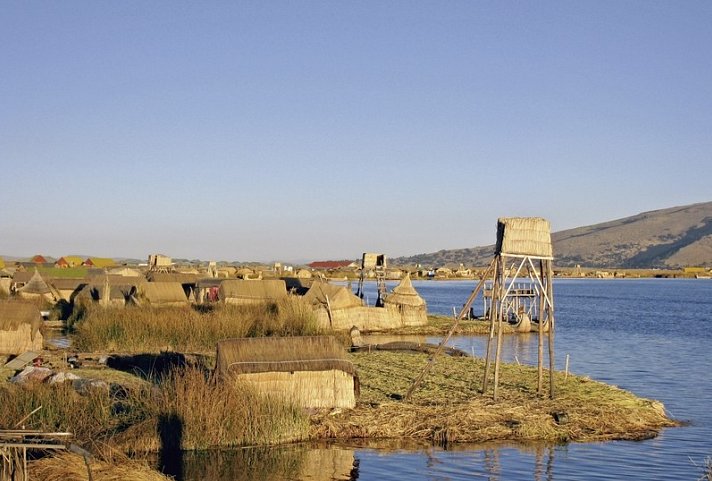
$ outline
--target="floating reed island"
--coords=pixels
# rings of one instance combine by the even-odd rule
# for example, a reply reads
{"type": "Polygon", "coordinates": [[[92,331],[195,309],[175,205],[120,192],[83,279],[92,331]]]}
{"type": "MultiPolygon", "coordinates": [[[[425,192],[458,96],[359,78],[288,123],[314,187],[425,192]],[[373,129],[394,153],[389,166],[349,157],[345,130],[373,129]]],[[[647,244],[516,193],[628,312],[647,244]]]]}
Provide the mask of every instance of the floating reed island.
{"type": "Polygon", "coordinates": [[[428,362],[430,356],[419,353],[373,351],[351,354],[359,374],[361,394],[356,409],[334,413],[318,413],[312,417],[312,436],[319,438],[415,438],[437,443],[465,442],[470,443],[496,440],[517,441],[584,442],[614,440],[638,440],[654,437],[664,428],[679,424],[667,416],[663,404],[657,401],[640,398],[629,392],[585,377],[555,373],[557,390],[555,400],[537,396],[537,371],[534,367],[509,364],[502,364],[498,401],[494,401],[490,393],[481,393],[485,360],[469,357],[440,356],[419,388],[407,402],[401,400],[418,373],[428,362]]]}

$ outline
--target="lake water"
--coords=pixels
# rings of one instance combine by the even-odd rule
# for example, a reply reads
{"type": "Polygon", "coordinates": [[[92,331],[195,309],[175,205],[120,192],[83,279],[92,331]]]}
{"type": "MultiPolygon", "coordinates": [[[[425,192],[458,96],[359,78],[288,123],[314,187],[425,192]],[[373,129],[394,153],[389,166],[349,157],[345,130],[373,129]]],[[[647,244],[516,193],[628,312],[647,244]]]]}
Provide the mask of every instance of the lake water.
{"type": "MultiPolygon", "coordinates": [[[[497,445],[451,446],[445,449],[422,445],[355,442],[335,445],[306,445],[187,454],[181,476],[185,481],[261,479],[268,480],[408,480],[455,481],[475,479],[498,480],[698,480],[703,473],[705,461],[712,453],[712,280],[653,279],[561,280],[554,281],[557,329],[556,334],[557,367],[562,370],[567,353],[570,357],[570,371],[622,387],[641,396],[661,400],[673,418],[690,422],[684,427],[666,429],[657,438],[645,441],[555,445],[497,445]]],[[[428,303],[429,312],[450,315],[453,307],[460,308],[474,286],[474,281],[414,281],[414,286],[428,303]]],[[[536,334],[505,336],[504,358],[525,363],[536,364],[536,334]]],[[[482,356],[486,340],[480,337],[456,337],[450,344],[482,356]]],[[[369,299],[375,299],[375,286],[369,284],[369,299]]]]}

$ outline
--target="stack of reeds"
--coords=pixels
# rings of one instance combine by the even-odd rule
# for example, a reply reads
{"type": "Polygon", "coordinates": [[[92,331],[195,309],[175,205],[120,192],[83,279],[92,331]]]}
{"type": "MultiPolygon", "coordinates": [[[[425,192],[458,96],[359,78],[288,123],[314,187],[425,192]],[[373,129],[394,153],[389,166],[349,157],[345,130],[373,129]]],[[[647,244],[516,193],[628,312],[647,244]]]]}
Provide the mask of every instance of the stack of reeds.
{"type": "Polygon", "coordinates": [[[495,250],[495,254],[508,255],[522,255],[549,258],[553,257],[550,228],[550,224],[546,219],[535,217],[528,218],[516,217],[510,218],[499,218],[497,225],[497,241],[495,250]]]}
{"type": "Polygon", "coordinates": [[[249,384],[273,397],[289,399],[301,406],[313,408],[334,407],[354,407],[358,393],[358,380],[354,366],[347,356],[344,348],[331,336],[310,336],[308,337],[254,338],[231,339],[219,342],[217,348],[216,373],[222,378],[249,384]]]}

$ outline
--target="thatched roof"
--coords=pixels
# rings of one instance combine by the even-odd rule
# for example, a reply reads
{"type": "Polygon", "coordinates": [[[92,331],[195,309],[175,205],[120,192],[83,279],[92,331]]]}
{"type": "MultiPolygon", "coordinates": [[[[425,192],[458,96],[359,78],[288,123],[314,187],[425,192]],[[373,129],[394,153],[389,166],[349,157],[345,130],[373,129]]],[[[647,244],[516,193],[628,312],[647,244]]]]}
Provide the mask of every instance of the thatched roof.
{"type": "Polygon", "coordinates": [[[91,284],[103,285],[106,281],[108,279],[110,285],[117,285],[121,286],[125,285],[138,286],[148,283],[144,277],[123,276],[121,275],[107,274],[103,271],[100,272],[95,272],[89,277],[91,284]]]}
{"type": "Polygon", "coordinates": [[[32,325],[32,337],[42,324],[42,319],[39,309],[34,305],[21,302],[9,301],[0,301],[0,330],[7,331],[16,331],[21,324],[26,323],[32,325]]]}
{"type": "Polygon", "coordinates": [[[48,294],[52,294],[51,289],[36,269],[28,282],[22,287],[18,291],[19,293],[28,294],[36,294],[41,295],[48,294]]]}
{"type": "Polygon", "coordinates": [[[423,298],[418,293],[412,285],[412,284],[409,272],[393,290],[392,293],[388,294],[384,300],[385,303],[404,305],[415,307],[425,306],[426,304],[423,298]]]}
{"type": "Polygon", "coordinates": [[[83,264],[87,266],[97,267],[98,268],[102,268],[115,267],[116,265],[115,260],[108,258],[94,257],[90,257],[85,260],[83,264]]]}
{"type": "Polygon", "coordinates": [[[181,284],[197,284],[199,276],[194,274],[174,273],[163,272],[155,271],[151,271],[147,273],[146,277],[149,281],[154,282],[177,282],[181,284]]]}
{"type": "Polygon", "coordinates": [[[48,282],[56,289],[61,290],[74,290],[85,285],[89,283],[89,280],[84,278],[61,278],[57,279],[52,279],[48,282]]]}
{"type": "Polygon", "coordinates": [[[318,371],[337,369],[355,375],[356,371],[353,364],[347,357],[345,349],[333,336],[310,336],[308,337],[280,337],[228,339],[217,343],[217,351],[216,370],[220,375],[235,374],[273,372],[318,371]]]}
{"type": "Polygon", "coordinates": [[[545,219],[532,217],[528,218],[512,217],[514,218],[502,218],[498,219],[497,230],[497,241],[495,250],[495,254],[508,255],[522,255],[546,258],[553,258],[550,223],[545,219]]]}
{"type": "Polygon", "coordinates": [[[323,282],[314,282],[305,295],[304,299],[313,304],[326,306],[328,296],[328,305],[333,309],[337,309],[361,306],[363,305],[362,301],[345,286],[339,286],[323,282]]]}
{"type": "Polygon", "coordinates": [[[152,305],[171,304],[187,304],[188,300],[181,284],[177,282],[147,282],[138,287],[138,294],[152,305]]]}
{"type": "Polygon", "coordinates": [[[109,270],[109,274],[122,276],[123,277],[141,277],[144,275],[138,270],[127,267],[119,267],[109,270]]]}
{"type": "Polygon", "coordinates": [[[230,299],[239,299],[251,301],[259,300],[272,301],[280,299],[287,296],[286,285],[284,281],[279,279],[263,280],[249,280],[229,279],[222,282],[219,288],[219,296],[220,300],[230,299]]]}
{"type": "MultiPolygon", "coordinates": [[[[93,283],[84,286],[77,294],[74,301],[90,300],[97,301],[104,299],[105,284],[101,283],[93,283]]],[[[126,301],[129,297],[135,293],[136,287],[129,284],[120,285],[116,284],[109,284],[109,300],[113,300],[126,301]]]]}

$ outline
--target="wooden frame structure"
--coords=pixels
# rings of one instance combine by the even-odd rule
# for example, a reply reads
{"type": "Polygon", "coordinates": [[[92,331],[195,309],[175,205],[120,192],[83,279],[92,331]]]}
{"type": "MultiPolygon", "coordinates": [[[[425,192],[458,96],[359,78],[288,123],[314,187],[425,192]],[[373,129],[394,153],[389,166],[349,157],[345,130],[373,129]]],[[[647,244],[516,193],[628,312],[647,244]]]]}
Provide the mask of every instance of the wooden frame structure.
{"type": "Polygon", "coordinates": [[[376,307],[383,307],[385,297],[387,292],[385,282],[387,262],[385,254],[369,253],[363,253],[360,270],[358,289],[356,295],[363,300],[364,294],[363,285],[368,272],[373,271],[377,284],[377,294],[376,307]]]}
{"type": "Polygon", "coordinates": [[[491,286],[489,290],[490,306],[487,314],[490,324],[485,360],[485,367],[482,388],[483,394],[487,392],[491,370],[492,342],[496,335],[493,399],[497,401],[503,334],[503,323],[513,304],[512,292],[521,273],[526,271],[531,283],[531,292],[526,292],[530,309],[538,308],[538,375],[537,392],[543,395],[544,335],[548,333],[549,381],[549,397],[553,399],[555,395],[554,374],[554,335],[555,331],[553,289],[553,255],[549,222],[542,218],[499,218],[498,222],[497,239],[494,258],[458,314],[451,329],[441,342],[430,361],[413,383],[403,399],[408,400],[430,368],[456,329],[459,323],[469,312],[473,302],[489,282],[491,286]],[[506,275],[505,266],[510,260],[514,261],[511,267],[518,266],[512,276],[506,275]],[[532,291],[535,295],[534,301],[531,298],[532,291]]]}
{"type": "Polygon", "coordinates": [[[65,432],[44,432],[33,430],[18,429],[20,430],[0,430],[0,481],[29,481],[27,466],[27,456],[28,450],[64,450],[68,448],[66,441],[72,434],[65,432]]]}

